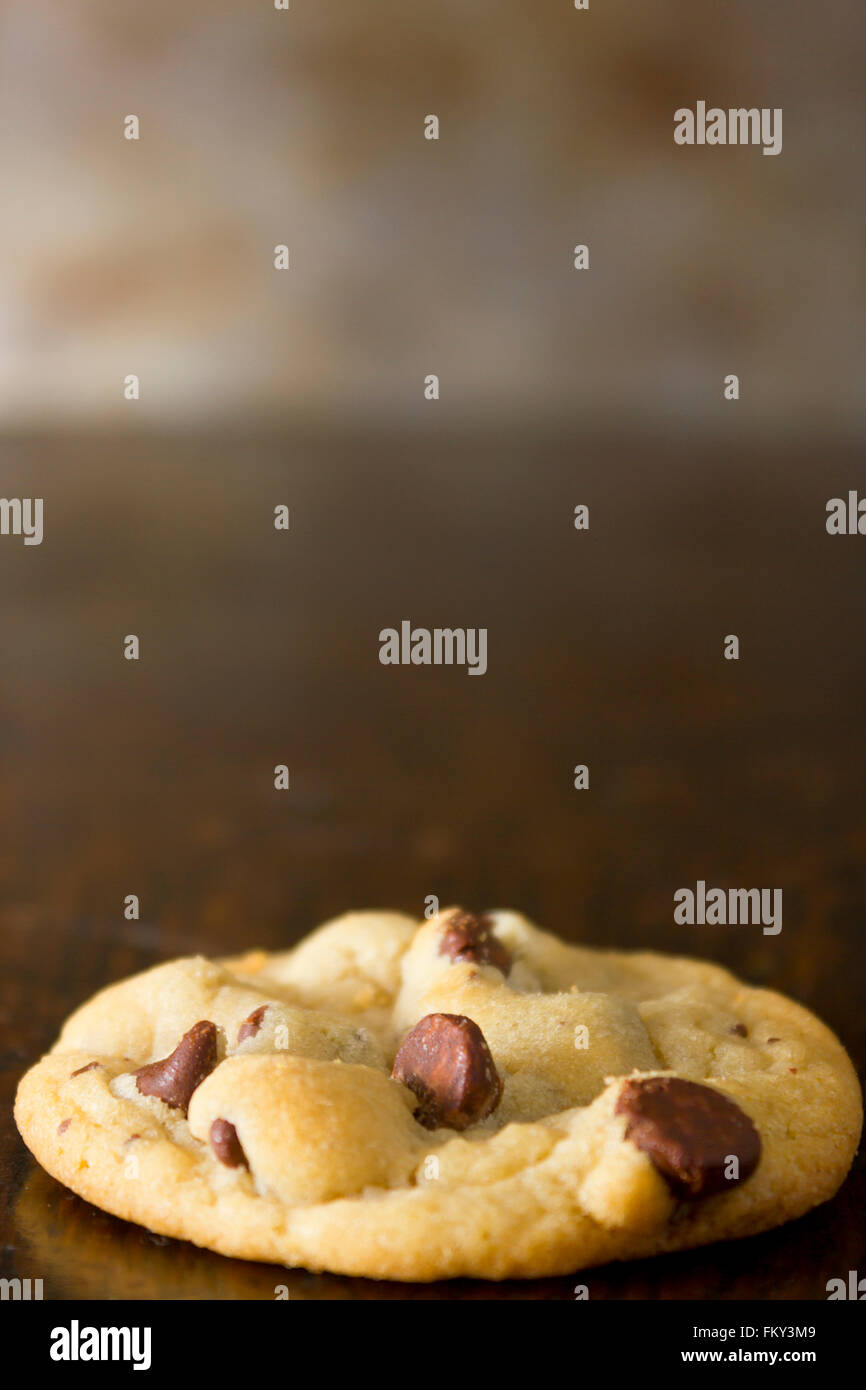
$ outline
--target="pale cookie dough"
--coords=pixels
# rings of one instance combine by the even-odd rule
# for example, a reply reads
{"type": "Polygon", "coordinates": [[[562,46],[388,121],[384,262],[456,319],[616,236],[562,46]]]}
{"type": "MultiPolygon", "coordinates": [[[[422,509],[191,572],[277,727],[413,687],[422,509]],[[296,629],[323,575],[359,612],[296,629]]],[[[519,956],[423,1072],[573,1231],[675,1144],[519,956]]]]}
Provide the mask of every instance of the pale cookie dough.
{"type": "Polygon", "coordinates": [[[182,1238],[227,1255],[353,1275],[419,1281],[465,1275],[493,1279],[540,1276],[756,1233],[798,1216],[835,1194],[855,1154],[862,1122],[860,1089],[847,1054],[831,1032],[807,1010],[778,994],[745,986],[717,965],[651,953],[621,953],[567,945],[510,911],[476,917],[451,909],[421,924],[397,913],[353,913],[326,924],[287,953],[252,952],[228,962],[182,958],[105,989],[68,1020],[55,1047],[20,1082],[14,1114],[24,1140],[46,1170],[93,1204],[163,1235],[182,1238]]]}

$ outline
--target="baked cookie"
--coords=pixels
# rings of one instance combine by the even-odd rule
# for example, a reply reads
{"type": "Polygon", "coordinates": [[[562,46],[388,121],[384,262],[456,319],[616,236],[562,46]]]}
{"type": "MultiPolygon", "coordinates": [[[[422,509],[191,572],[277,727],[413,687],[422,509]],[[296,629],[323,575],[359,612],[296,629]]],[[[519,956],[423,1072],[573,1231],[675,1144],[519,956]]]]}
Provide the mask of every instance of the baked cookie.
{"type": "Polygon", "coordinates": [[[163,965],[102,991],[68,1020],[55,1047],[21,1080],[14,1113],[24,1140],[47,1171],[95,1205],[154,1230],[233,1256],[354,1275],[407,1280],[541,1276],[751,1234],[790,1220],[832,1196],[846,1175],[858,1142],[862,1117],[859,1085],[844,1048],[810,1012],[778,994],[745,986],[717,965],[651,953],[624,953],[569,946],[509,911],[477,916],[452,908],[420,924],[400,914],[354,913],[330,922],[285,953],[254,952],[222,963],[194,957],[163,965]]]}

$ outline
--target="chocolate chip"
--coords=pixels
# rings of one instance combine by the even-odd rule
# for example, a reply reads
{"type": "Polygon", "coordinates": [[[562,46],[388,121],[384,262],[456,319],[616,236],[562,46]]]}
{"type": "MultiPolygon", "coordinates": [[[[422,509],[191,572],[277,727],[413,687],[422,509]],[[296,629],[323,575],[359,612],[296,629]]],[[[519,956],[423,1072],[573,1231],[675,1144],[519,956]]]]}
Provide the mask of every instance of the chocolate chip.
{"type": "Polygon", "coordinates": [[[199,1021],[184,1035],[170,1056],[142,1067],[135,1072],[138,1090],[145,1095],[156,1096],[170,1106],[186,1111],[191,1095],[197,1087],[214,1068],[217,1061],[217,1029],[212,1021],[199,1021]]]}
{"type": "Polygon", "coordinates": [[[92,1069],[97,1068],[102,1064],[95,1060],[73,1071],[70,1075],[72,1077],[82,1074],[92,1069]]]}
{"type": "Polygon", "coordinates": [[[392,1076],[409,1087],[420,1100],[414,1116],[425,1127],[431,1129],[441,1126],[462,1130],[488,1116],[498,1106],[502,1092],[502,1083],[481,1030],[471,1019],[460,1015],[436,1013],[425,1016],[406,1036],[395,1058],[392,1076]]]}
{"type": "Polygon", "coordinates": [[[439,952],[456,961],[469,961],[480,964],[491,964],[507,975],[512,965],[511,954],[493,932],[493,924],[489,917],[461,911],[451,916],[440,943],[439,952]]]}
{"type": "Polygon", "coordinates": [[[71,1123],[71,1118],[66,1118],[60,1122],[57,1128],[58,1135],[63,1134],[67,1130],[71,1123]]]}
{"type": "Polygon", "coordinates": [[[210,1143],[215,1155],[220,1162],[226,1166],[231,1167],[249,1166],[234,1125],[223,1119],[219,1118],[214,1120],[210,1128],[209,1137],[210,1143]]]}
{"type": "Polygon", "coordinates": [[[671,1076],[626,1080],[616,1103],[616,1113],[627,1116],[626,1137],[646,1153],[678,1197],[692,1199],[724,1191],[749,1177],[756,1167],[761,1153],[761,1140],[751,1120],[730,1098],[707,1086],[671,1076]],[[738,1177],[724,1176],[730,1156],[738,1157],[738,1177]]]}
{"type": "Polygon", "coordinates": [[[772,1036],[774,1037],[770,1037],[766,1040],[768,1044],[776,1043],[782,1040],[778,1037],[772,1036]]]}
{"type": "Polygon", "coordinates": [[[748,1036],[748,1030],[745,1024],[738,1022],[729,1029],[729,1033],[744,1038],[748,1036]]]}
{"type": "Polygon", "coordinates": [[[240,1026],[238,1031],[237,1040],[238,1045],[242,1043],[246,1038],[256,1036],[261,1027],[267,1005],[262,1005],[253,1011],[240,1026]]]}

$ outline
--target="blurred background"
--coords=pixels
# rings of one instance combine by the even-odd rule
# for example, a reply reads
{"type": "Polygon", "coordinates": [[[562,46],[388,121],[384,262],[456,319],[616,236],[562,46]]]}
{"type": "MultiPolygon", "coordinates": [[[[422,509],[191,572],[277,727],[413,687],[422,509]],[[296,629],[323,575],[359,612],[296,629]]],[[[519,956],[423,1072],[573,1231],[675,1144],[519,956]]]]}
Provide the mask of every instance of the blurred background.
{"type": "Polygon", "coordinates": [[[144,384],[134,421],[201,422],[221,417],[371,421],[413,418],[426,372],[440,372],[450,418],[632,420],[638,425],[722,427],[721,377],[738,371],[752,430],[851,434],[863,427],[863,129],[866,20],[858,0],[728,0],[723,6],[684,0],[598,0],[584,13],[567,0],[293,1],[288,13],[240,0],[66,0],[13,0],[2,5],[2,179],[7,201],[0,234],[0,422],[133,421],[118,382],[135,370],[144,384]],[[675,147],[673,111],[700,99],[711,105],[784,108],[784,152],[768,159],[757,149],[675,147]],[[574,244],[590,246],[590,274],[571,269],[574,244]],[[273,246],[289,244],[292,270],[274,273],[273,246]],[[122,139],[124,116],[140,116],[141,141],[122,139]],[[424,116],[440,117],[440,142],[422,139],[424,116]]]}
{"type": "MultiPolygon", "coordinates": [[[[6,1097],[76,1003],[110,980],[174,954],[287,945],[330,914],[370,905],[422,913],[427,894],[474,908],[513,906],[572,939],[705,955],[815,1007],[866,1064],[861,988],[865,910],[863,538],[826,535],[826,500],[866,486],[864,443],[864,10],[855,4],[595,0],[581,13],[566,0],[439,0],[425,7],[388,0],[294,0],[287,14],[261,3],[20,0],[0,6],[0,494],[45,499],[43,545],[0,536],[0,1080],[6,1097]],[[380,666],[378,631],[405,618],[417,626],[488,627],[489,672],[380,666]],[[783,888],[784,931],[674,925],[673,892],[701,878],[713,885],[783,888]],[[675,147],[673,111],[697,103],[784,108],[784,149],[675,147]],[[727,633],[740,635],[741,661],[722,660],[727,633]],[[273,790],[275,764],[289,764],[291,791],[273,790]],[[273,530],[275,505],[291,507],[291,531],[273,530]],[[140,636],[141,661],[122,659],[126,634],[140,636]],[[723,400],[723,378],[738,373],[742,399],[723,400]],[[273,270],[275,244],[290,246],[291,270],[273,270]],[[575,764],[590,766],[590,791],[573,790],[575,764]],[[126,374],[140,375],[141,400],[123,400],[126,374]],[[426,114],[440,116],[441,140],[423,140],[426,114]],[[139,115],[141,140],[123,140],[125,115],[139,115]],[[575,244],[589,245],[590,270],[573,270],[575,244]],[[441,376],[441,400],[423,399],[429,372],[441,376]],[[577,504],[590,506],[590,530],[573,530],[577,504]],[[129,893],[141,897],[140,921],[122,916],[129,893]]],[[[861,1266],[863,1170],[834,1206],[742,1253],[693,1255],[594,1276],[592,1297],[823,1297],[825,1279],[861,1266]]],[[[91,1210],[33,1171],[12,1131],[2,1134],[8,1268],[26,1277],[50,1266],[53,1290],[166,1297],[165,1263],[147,1264],[147,1238],[103,1217],[88,1256],[91,1210]],[[129,1282],[116,1285],[118,1246],[129,1282]]],[[[183,1248],[171,1264],[178,1286],[216,1297],[261,1296],[263,1274],[183,1248]]],[[[365,1297],[357,1282],[321,1279],[291,1296],[365,1297]]]]}

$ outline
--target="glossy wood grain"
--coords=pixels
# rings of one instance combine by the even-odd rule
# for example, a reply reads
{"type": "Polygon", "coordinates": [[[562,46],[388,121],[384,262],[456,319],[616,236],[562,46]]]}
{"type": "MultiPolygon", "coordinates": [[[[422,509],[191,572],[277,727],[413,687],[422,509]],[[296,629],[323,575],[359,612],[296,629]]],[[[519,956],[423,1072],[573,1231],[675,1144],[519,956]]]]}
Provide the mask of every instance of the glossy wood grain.
{"type": "Polygon", "coordinates": [[[279,1282],[296,1298],[571,1298],[577,1281],[595,1298],[824,1298],[826,1280],[866,1268],[862,1221],[866,1177],[860,1165],[836,1200],[799,1222],[755,1240],[538,1283],[399,1286],[252,1266],[157,1238],[90,1208],[36,1169],[10,1123],[9,1108],[19,1074],[51,1044],[66,1013],[104,984],[176,954],[287,946],[322,919],[354,906],[388,906],[420,914],[427,894],[475,907],[513,906],[576,942],[677,951],[723,961],[751,981],[790,993],[826,1018],[862,1068],[866,1058],[862,993],[866,900],[863,736],[866,537],[830,539],[824,529],[825,500],[865,481],[857,457],[841,448],[753,448],[738,436],[711,449],[685,436],[676,442],[456,430],[422,416],[402,433],[335,438],[326,434],[23,438],[4,442],[4,495],[45,497],[45,542],[38,548],[0,537],[0,812],[3,1275],[43,1278],[48,1298],[272,1298],[279,1282]],[[408,618],[420,626],[487,626],[490,670],[480,679],[455,669],[385,668],[378,663],[378,631],[408,618]],[[784,889],[784,930],[775,938],[750,927],[675,926],[672,893],[697,882],[784,889]],[[270,518],[279,502],[291,506],[291,532],[275,533],[270,518]],[[122,660],[123,636],[140,635],[141,662],[122,660]],[[740,662],[721,659],[726,633],[741,636],[740,662]],[[273,791],[274,764],[290,765],[291,791],[273,791]],[[574,764],[590,765],[590,791],[572,789],[574,764]],[[141,921],[123,920],[125,894],[141,896],[141,921]],[[573,506],[590,505],[590,531],[573,531],[573,506]]]}

